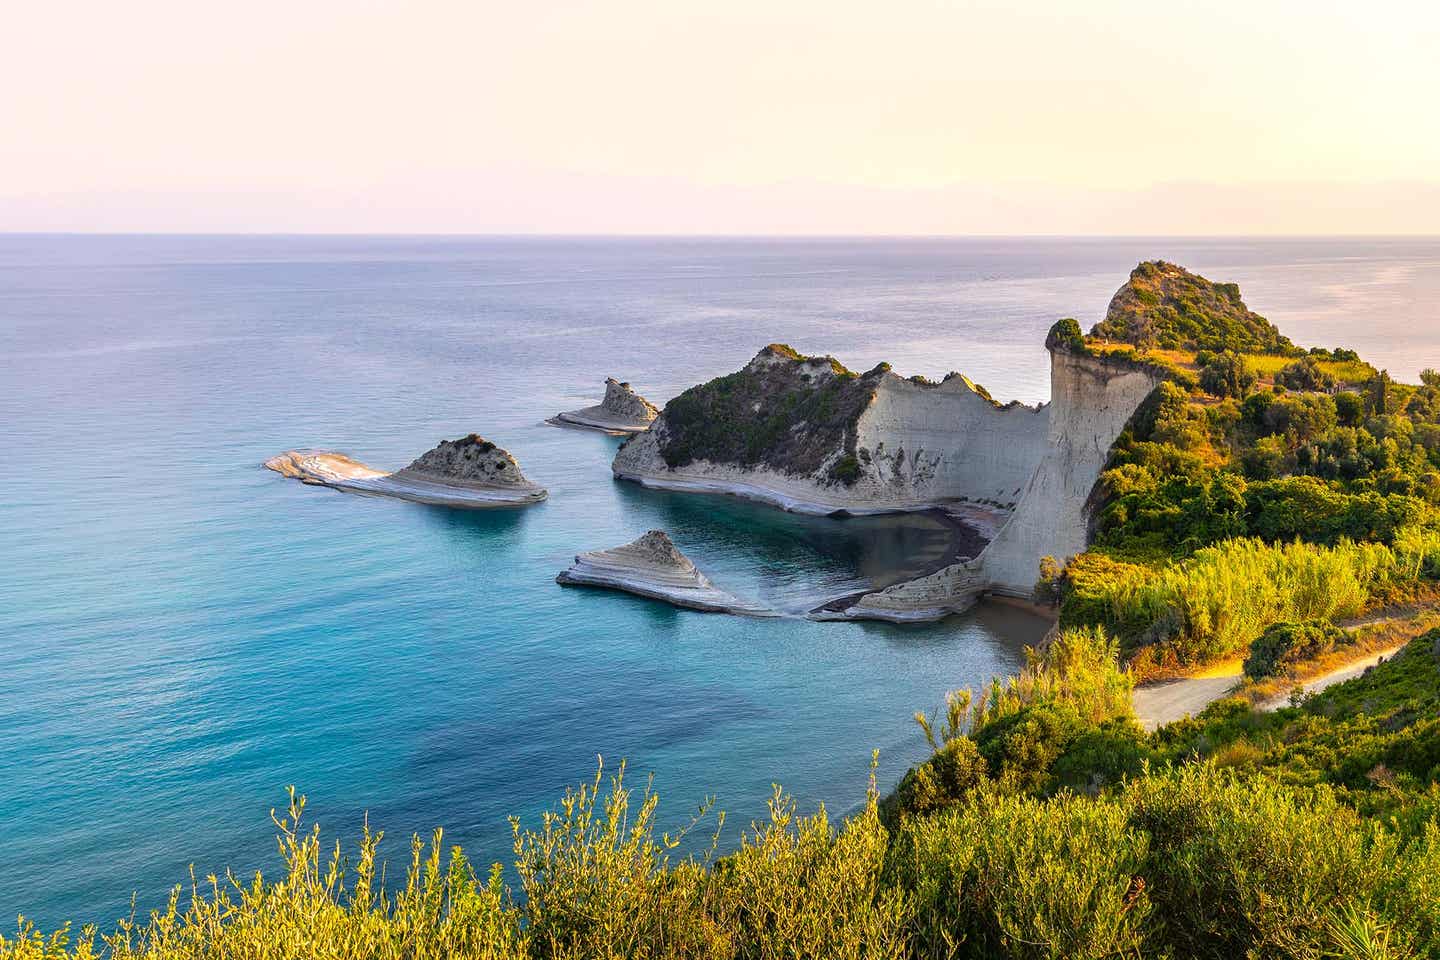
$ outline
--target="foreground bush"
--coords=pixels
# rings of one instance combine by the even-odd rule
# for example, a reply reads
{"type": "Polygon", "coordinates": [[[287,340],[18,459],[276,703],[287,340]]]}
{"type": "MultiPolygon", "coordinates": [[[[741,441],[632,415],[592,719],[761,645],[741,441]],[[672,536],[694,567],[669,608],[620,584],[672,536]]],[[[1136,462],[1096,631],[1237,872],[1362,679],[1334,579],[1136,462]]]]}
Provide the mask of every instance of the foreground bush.
{"type": "Polygon", "coordinates": [[[1044,799],[979,789],[951,809],[903,820],[892,839],[879,823],[874,794],[858,814],[836,828],[823,815],[796,817],[791,803],[777,796],[769,821],[756,827],[730,857],[668,860],[673,842],[653,831],[653,797],[632,798],[618,777],[597,795],[599,780],[572,794],[539,832],[517,832],[518,896],[503,883],[499,868],[483,883],[457,849],[444,857],[438,834],[429,845],[418,840],[402,887],[386,891],[374,857],[376,837],[364,836],[354,862],[322,853],[319,834],[299,830],[300,800],[279,820],[285,871],[277,881],[206,878],[183,911],[178,904],[98,941],[87,931],[73,943],[22,926],[17,939],[0,940],[0,955],[9,960],[109,955],[126,960],[216,957],[277,958],[873,958],[1342,957],[1440,957],[1440,830],[1432,820],[1410,835],[1354,813],[1326,790],[1294,790],[1266,781],[1244,781],[1207,764],[1171,773],[1151,774],[1093,800],[1066,793],[1044,799]]]}
{"type": "Polygon", "coordinates": [[[707,854],[675,857],[679,839],[656,832],[657,797],[601,775],[568,794],[535,830],[515,824],[513,863],[481,878],[459,850],[415,839],[402,884],[387,890],[376,854],[379,836],[365,832],[352,859],[302,828],[303,797],[276,819],[284,870],[277,879],[205,878],[182,907],[178,887],[167,909],[97,940],[92,931],[46,937],[22,922],[16,939],[0,939],[2,960],[110,956],[123,960],[198,958],[758,958],[1234,958],[1408,960],[1440,957],[1440,630],[1416,638],[1401,655],[1294,708],[1262,715],[1237,699],[1149,736],[1141,732],[1113,694],[1128,684],[1103,633],[1070,633],[1031,657],[1024,672],[976,699],[956,694],[942,718],[924,718],[935,754],[882,806],[873,785],[858,813],[836,825],[822,809],[806,817],[777,788],[766,821],[751,826],[730,854],[717,858],[719,828],[707,854]]]}

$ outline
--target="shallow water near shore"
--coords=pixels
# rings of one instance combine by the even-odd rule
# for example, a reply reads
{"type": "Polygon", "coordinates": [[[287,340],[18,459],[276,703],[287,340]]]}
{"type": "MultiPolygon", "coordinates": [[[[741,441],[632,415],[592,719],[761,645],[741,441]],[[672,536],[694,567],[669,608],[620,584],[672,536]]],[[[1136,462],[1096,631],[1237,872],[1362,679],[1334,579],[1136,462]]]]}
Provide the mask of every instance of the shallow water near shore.
{"type": "Polygon", "coordinates": [[[863,798],[872,748],[886,788],[926,751],[910,713],[939,706],[945,691],[1015,669],[1045,623],[1013,607],[988,607],[937,624],[905,626],[730,618],[552,582],[577,551],[615,546],[659,526],[722,588],[791,612],[926,567],[950,548],[950,531],[927,516],[838,520],[791,515],[731,498],[656,492],[609,478],[616,438],[543,424],[550,415],[596,402],[608,375],[627,380],[658,404],[698,381],[735,370],[771,340],[835,356],[857,370],[888,359],[904,375],[964,371],[1001,399],[1046,400],[1045,331],[1057,316],[1076,315],[1088,327],[1139,258],[1161,256],[1242,286],[1248,303],[1301,343],[1352,346],[1403,380],[1440,363],[1440,328],[1432,322],[1440,278],[1440,242],[1405,240],[673,240],[386,238],[0,237],[0,446],[5,452],[0,569],[0,916],[112,923],[137,891],[142,913],[195,869],[274,867],[269,811],[295,783],[330,836],[355,836],[365,813],[394,840],[441,825],[481,864],[508,856],[509,813],[533,823],[567,786],[627,757],[634,779],[654,772],[664,826],[680,825],[707,794],[730,814],[729,843],[781,780],[806,809],[848,810],[863,798]],[[459,512],[305,487],[262,469],[263,459],[295,446],[338,449],[380,469],[398,468],[439,440],[477,431],[507,447],[551,498],[526,510],[459,512]]]}

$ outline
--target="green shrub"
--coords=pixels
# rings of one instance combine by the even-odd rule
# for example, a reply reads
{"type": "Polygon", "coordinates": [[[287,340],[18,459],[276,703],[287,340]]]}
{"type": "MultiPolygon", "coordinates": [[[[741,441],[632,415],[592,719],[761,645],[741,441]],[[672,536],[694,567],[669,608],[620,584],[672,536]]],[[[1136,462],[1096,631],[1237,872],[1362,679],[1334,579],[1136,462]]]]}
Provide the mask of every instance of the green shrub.
{"type": "Polygon", "coordinates": [[[1135,782],[1126,792],[1131,827],[1150,836],[1149,857],[1142,871],[1164,941],[1176,957],[1320,957],[1328,947],[1328,919],[1338,909],[1375,903],[1392,873],[1398,845],[1394,836],[1361,821],[1354,811],[1340,804],[1328,790],[1298,794],[1264,779],[1240,781],[1209,765],[1196,765],[1168,777],[1154,777],[1135,782]]]}
{"type": "Polygon", "coordinates": [[[922,957],[1098,958],[1140,955],[1151,910],[1143,884],[1136,882],[1148,854],[1145,835],[1127,826],[1125,811],[1119,805],[1064,796],[1049,801],[988,795],[939,816],[908,822],[893,850],[888,871],[894,884],[913,892],[915,907],[914,952],[922,957]]]}
{"type": "Polygon", "coordinates": [[[1276,376],[1276,382],[1289,389],[1300,391],[1324,391],[1333,390],[1336,385],[1335,378],[1321,368],[1314,358],[1307,356],[1295,361],[1284,368],[1276,376]]]}
{"type": "Polygon", "coordinates": [[[1270,625],[1253,643],[1243,666],[1245,674],[1253,679],[1263,679],[1282,672],[1293,665],[1321,656],[1350,641],[1350,635],[1327,620],[1315,620],[1300,623],[1280,622],[1270,625]]]}
{"type": "Polygon", "coordinates": [[[853,485],[859,478],[861,474],[861,464],[855,455],[847,454],[839,459],[831,468],[831,475],[833,479],[847,486],[853,485]]]}
{"type": "Polygon", "coordinates": [[[1257,376],[1240,355],[1232,351],[1224,351],[1218,354],[1206,356],[1198,379],[1199,385],[1205,392],[1217,397],[1242,399],[1252,389],[1257,380],[1257,376]]]}
{"type": "Polygon", "coordinates": [[[1342,619],[1359,615],[1365,609],[1373,588],[1404,572],[1405,558],[1383,545],[1342,542],[1332,548],[1299,543],[1279,546],[1242,538],[1201,550],[1188,560],[1159,569],[1121,568],[1116,578],[1099,578],[1085,586],[1090,598],[1087,608],[1102,618],[1100,624],[1120,637],[1127,653],[1133,654],[1141,648],[1162,643],[1180,664],[1201,663],[1244,651],[1271,624],[1287,620],[1342,619]]]}

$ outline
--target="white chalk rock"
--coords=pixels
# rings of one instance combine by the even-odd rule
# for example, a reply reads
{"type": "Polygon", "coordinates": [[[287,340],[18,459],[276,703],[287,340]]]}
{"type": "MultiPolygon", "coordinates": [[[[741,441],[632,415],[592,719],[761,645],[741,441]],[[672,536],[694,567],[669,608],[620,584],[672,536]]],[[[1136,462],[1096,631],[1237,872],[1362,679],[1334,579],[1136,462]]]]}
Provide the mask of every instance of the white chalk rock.
{"type": "Polygon", "coordinates": [[[758,616],[774,616],[774,612],[755,604],[744,601],[716,587],[674,545],[665,532],[652,530],[631,543],[610,549],[582,553],[576,556],[574,564],[555,578],[558,583],[609,588],[663,601],[692,610],[758,616]]]}
{"type": "Polygon", "coordinates": [[[440,506],[472,509],[531,505],[545,499],[548,491],[528,480],[511,454],[473,433],[454,441],[444,441],[402,469],[392,473],[376,470],[345,455],[326,451],[291,450],[265,461],[265,467],[302,482],[359,494],[387,497],[440,506]]]}
{"type": "Polygon", "coordinates": [[[658,408],[636,392],[629,383],[607,378],[605,396],[600,404],[573,411],[558,414],[548,422],[556,425],[586,428],[620,436],[643,432],[659,414],[658,408]]]}

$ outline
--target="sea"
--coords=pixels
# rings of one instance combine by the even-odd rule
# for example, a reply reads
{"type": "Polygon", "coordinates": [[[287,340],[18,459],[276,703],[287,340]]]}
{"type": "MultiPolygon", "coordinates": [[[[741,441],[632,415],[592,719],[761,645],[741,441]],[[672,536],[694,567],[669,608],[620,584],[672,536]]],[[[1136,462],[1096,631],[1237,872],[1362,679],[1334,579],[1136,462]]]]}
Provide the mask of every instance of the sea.
{"type": "Polygon", "coordinates": [[[1303,345],[1350,346],[1403,381],[1440,362],[1440,239],[1047,238],[871,239],[0,235],[0,918],[101,924],[163,906],[170,888],[211,872],[274,873],[278,863],[271,815],[294,785],[327,839],[355,840],[364,824],[383,831],[396,878],[412,836],[440,828],[482,866],[511,856],[511,816],[527,827],[600,767],[660,793],[659,826],[678,829],[707,801],[727,815],[719,846],[732,848],[779,784],[803,812],[849,813],[864,802],[874,751],[882,791],[928,752],[912,714],[939,709],[946,692],[1016,670],[1047,623],[1014,608],[988,605],[938,623],[906,626],[708,616],[621,594],[559,587],[553,580],[578,551],[615,546],[660,527],[721,587],[789,611],[921,568],[949,548],[945,528],[905,519],[804,518],[727,497],[656,492],[611,479],[615,438],[545,424],[554,413],[595,403],[612,375],[661,404],[689,386],[742,367],[763,345],[779,341],[862,370],[887,360],[903,375],[964,372],[1002,400],[1047,400],[1046,330],[1061,316],[1092,324],[1137,261],[1161,257],[1242,286],[1247,302],[1303,345]],[[476,432],[508,448],[551,498],[526,510],[464,512],[312,489],[262,469],[263,459],[296,446],[340,450],[381,469],[402,466],[440,440],[476,432]]]}

